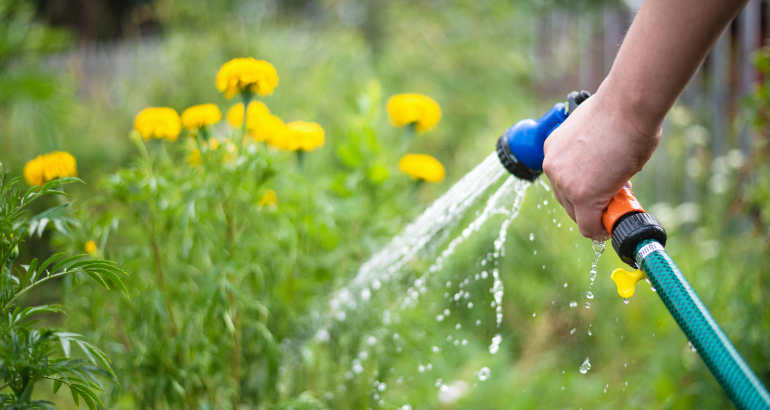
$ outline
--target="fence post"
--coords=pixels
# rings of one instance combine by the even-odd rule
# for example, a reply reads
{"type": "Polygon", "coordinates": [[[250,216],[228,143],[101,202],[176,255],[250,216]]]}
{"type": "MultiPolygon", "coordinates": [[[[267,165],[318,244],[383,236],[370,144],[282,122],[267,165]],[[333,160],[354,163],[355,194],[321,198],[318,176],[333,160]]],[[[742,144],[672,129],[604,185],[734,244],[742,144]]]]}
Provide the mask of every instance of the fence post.
{"type": "MultiPolygon", "coordinates": [[[[742,11],[739,17],[740,31],[739,61],[741,74],[740,77],[740,97],[744,97],[750,93],[752,84],[756,81],[756,75],[752,61],[751,54],[760,47],[761,35],[761,5],[760,0],[750,0],[742,11]]],[[[740,133],[740,148],[745,155],[749,155],[751,149],[752,137],[750,128],[745,124],[740,124],[741,128],[740,133]]]]}
{"type": "Polygon", "coordinates": [[[710,84],[710,101],[712,116],[712,128],[711,155],[712,159],[725,153],[725,148],[727,145],[727,113],[729,93],[729,74],[730,62],[729,51],[730,31],[729,26],[721,35],[708,57],[710,84]]]}

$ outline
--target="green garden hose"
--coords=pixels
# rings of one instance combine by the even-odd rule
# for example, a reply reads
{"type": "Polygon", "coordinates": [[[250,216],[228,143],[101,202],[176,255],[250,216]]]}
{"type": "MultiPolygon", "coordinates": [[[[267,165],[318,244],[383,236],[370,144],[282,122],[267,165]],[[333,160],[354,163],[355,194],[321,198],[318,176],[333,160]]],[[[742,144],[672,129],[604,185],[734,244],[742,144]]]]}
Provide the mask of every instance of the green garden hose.
{"type": "Polygon", "coordinates": [[[770,394],[745,362],[718,325],[674,262],[665,251],[660,243],[651,239],[645,239],[637,245],[635,256],[637,264],[650,280],[665,305],[705,363],[737,408],[750,410],[761,409],[770,409],[770,394]]]}

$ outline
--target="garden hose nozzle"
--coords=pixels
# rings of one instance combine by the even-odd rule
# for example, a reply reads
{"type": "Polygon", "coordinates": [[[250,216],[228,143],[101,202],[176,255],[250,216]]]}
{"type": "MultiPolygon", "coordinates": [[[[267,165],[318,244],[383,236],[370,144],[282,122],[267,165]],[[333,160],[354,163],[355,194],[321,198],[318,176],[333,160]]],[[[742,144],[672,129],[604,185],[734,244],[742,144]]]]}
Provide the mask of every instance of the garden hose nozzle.
{"type": "Polygon", "coordinates": [[[497,141],[496,151],[503,166],[511,173],[518,178],[530,181],[534,181],[543,171],[542,166],[544,158],[544,144],[546,139],[577,107],[591,95],[587,90],[568,94],[566,103],[561,102],[554,105],[547,113],[537,120],[531,119],[521,120],[505,132],[497,141]]]}

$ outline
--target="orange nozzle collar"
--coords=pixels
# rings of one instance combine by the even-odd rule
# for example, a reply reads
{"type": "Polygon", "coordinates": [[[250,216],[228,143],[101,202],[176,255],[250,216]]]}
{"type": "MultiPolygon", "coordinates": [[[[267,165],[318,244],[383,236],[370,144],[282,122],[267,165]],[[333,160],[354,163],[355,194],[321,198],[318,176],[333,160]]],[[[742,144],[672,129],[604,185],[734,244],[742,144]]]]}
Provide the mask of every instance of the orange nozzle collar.
{"type": "Polygon", "coordinates": [[[607,207],[603,212],[602,217],[602,223],[609,234],[612,235],[612,230],[618,219],[627,214],[634,212],[645,212],[644,209],[634,196],[630,189],[624,186],[621,190],[610,202],[607,207]]]}

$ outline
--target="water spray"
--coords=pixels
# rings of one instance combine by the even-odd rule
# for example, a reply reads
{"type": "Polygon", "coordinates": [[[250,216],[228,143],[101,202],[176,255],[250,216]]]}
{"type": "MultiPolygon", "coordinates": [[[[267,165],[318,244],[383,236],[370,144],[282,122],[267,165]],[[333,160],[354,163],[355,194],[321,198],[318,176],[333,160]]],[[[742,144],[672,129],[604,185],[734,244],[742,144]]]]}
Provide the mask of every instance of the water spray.
{"type": "MultiPolygon", "coordinates": [[[[612,245],[620,259],[635,270],[630,272],[622,269],[615,270],[612,275],[621,296],[627,298],[633,295],[636,283],[647,276],[661,299],[706,365],[738,409],[770,409],[770,394],[742,358],[699,298],[682,273],[664,249],[667,239],[665,230],[655,217],[647,213],[628,188],[624,187],[610,202],[603,213],[602,222],[611,237],[612,245]]],[[[515,176],[523,180],[534,181],[543,171],[542,167],[544,156],[543,145],[548,136],[584,101],[591,96],[588,91],[569,93],[566,103],[558,103],[538,120],[528,119],[520,121],[504,133],[497,142],[496,151],[503,167],[515,176]]]]}

